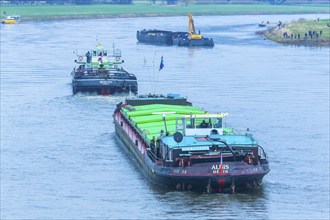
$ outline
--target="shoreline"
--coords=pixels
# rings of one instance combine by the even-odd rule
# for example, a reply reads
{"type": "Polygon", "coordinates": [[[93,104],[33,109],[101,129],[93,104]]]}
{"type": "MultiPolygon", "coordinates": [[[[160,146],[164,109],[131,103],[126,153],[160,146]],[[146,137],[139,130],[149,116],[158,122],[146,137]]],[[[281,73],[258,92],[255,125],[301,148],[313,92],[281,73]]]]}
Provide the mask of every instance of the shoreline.
{"type": "MultiPolygon", "coordinates": [[[[99,19],[120,18],[129,18],[158,17],[173,17],[180,16],[184,16],[188,15],[184,13],[180,14],[167,14],[162,13],[158,14],[129,14],[107,15],[79,15],[61,16],[41,17],[33,18],[29,17],[25,18],[23,18],[23,22],[31,22],[52,21],[59,21],[72,20],[76,20],[83,19],[81,20],[90,19],[99,19]]],[[[314,13],[292,13],[288,12],[288,13],[247,13],[242,14],[236,13],[228,14],[218,13],[220,14],[214,13],[195,13],[194,16],[232,16],[257,15],[285,15],[316,14],[314,13]]],[[[317,13],[322,15],[328,13],[317,13]]]]}
{"type": "MultiPolygon", "coordinates": [[[[241,16],[248,15],[252,16],[265,15],[300,15],[316,14],[321,15],[329,13],[329,9],[323,5],[306,5],[284,6],[274,6],[262,4],[256,5],[206,5],[172,6],[133,5],[124,6],[120,5],[99,5],[79,6],[74,5],[64,6],[6,6],[1,8],[1,17],[13,14],[20,15],[22,19],[21,23],[28,22],[58,21],[73,20],[100,19],[122,18],[163,17],[185,16],[190,12],[197,16],[241,16]]],[[[293,22],[287,24],[283,24],[283,27],[272,27],[265,31],[257,31],[256,34],[260,35],[269,40],[288,45],[323,46],[330,46],[330,36],[323,37],[325,34],[321,37],[316,36],[312,39],[306,38],[306,32],[296,33],[288,29],[291,25],[298,22],[293,22]],[[283,37],[284,33],[288,33],[290,37],[283,37]],[[299,38],[296,37],[297,33],[299,38]]],[[[330,19],[327,20],[329,26],[330,19]]],[[[325,27],[325,32],[329,32],[325,27]]]]}
{"type": "Polygon", "coordinates": [[[262,36],[267,39],[279,43],[287,45],[306,46],[319,46],[330,47],[330,38],[329,34],[330,30],[330,19],[319,20],[315,21],[301,19],[301,20],[291,22],[287,24],[278,25],[275,27],[268,28],[267,30],[261,31],[257,31],[256,34],[262,36]]]}
{"type": "Polygon", "coordinates": [[[162,17],[185,16],[189,13],[191,13],[195,16],[215,16],[238,15],[270,15],[281,14],[285,15],[290,14],[328,14],[329,12],[327,5],[294,5],[274,6],[266,4],[249,4],[243,5],[235,4],[224,4],[226,5],[219,4],[205,5],[171,6],[157,5],[137,4],[135,5],[66,5],[68,6],[59,5],[49,6],[51,5],[41,6],[5,6],[1,5],[1,19],[4,19],[8,15],[21,15],[22,22],[29,21],[71,20],[74,19],[92,19],[121,18],[148,17],[162,17]]]}
{"type": "Polygon", "coordinates": [[[256,34],[262,36],[266,40],[274,41],[274,42],[289,46],[301,46],[318,47],[330,47],[330,40],[314,41],[301,41],[297,40],[289,41],[278,41],[271,39],[273,38],[269,36],[271,35],[266,34],[267,30],[265,31],[257,31],[256,34]]]}

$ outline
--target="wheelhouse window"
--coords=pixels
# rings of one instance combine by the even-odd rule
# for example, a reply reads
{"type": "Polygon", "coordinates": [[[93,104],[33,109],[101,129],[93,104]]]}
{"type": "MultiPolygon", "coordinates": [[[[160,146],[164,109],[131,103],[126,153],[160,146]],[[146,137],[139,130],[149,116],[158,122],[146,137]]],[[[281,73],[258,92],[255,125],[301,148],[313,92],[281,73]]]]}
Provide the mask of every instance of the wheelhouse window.
{"type": "Polygon", "coordinates": [[[222,118],[214,118],[212,119],[214,122],[214,128],[222,128],[222,118]]]}
{"type": "Polygon", "coordinates": [[[204,117],[206,118],[187,118],[186,121],[186,128],[222,128],[222,118],[210,118],[204,117]]]}
{"type": "Polygon", "coordinates": [[[186,121],[186,128],[195,128],[195,118],[187,118],[186,121]]]}

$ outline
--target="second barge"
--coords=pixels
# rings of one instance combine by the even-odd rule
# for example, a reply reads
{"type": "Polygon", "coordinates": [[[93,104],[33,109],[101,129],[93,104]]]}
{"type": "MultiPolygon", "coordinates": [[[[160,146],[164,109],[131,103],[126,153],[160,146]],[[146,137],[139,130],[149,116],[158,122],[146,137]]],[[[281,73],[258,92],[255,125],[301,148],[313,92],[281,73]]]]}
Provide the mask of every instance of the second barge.
{"type": "Polygon", "coordinates": [[[71,72],[72,78],[72,88],[73,94],[80,92],[96,93],[102,95],[108,95],[116,93],[127,93],[131,92],[136,94],[138,90],[138,86],[137,79],[135,75],[127,72],[124,68],[117,66],[125,62],[121,57],[121,51],[117,49],[113,49],[113,51],[110,55],[110,51],[104,49],[102,45],[98,44],[96,48],[87,52],[85,55],[77,55],[77,59],[74,62],[80,65],[71,72]]]}
{"type": "Polygon", "coordinates": [[[188,32],[174,32],[170,31],[153,29],[137,31],[136,37],[139,42],[151,44],[166,45],[184,46],[188,47],[198,46],[207,47],[213,47],[214,43],[212,38],[204,38],[199,31],[198,35],[195,31],[194,23],[191,12],[188,15],[188,32]]]}

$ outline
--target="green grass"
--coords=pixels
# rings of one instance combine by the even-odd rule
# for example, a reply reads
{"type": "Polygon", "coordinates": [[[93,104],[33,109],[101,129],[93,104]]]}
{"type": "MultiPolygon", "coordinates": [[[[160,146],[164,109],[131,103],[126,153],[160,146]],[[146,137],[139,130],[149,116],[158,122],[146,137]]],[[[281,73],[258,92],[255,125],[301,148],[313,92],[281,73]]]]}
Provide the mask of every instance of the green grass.
{"type": "Polygon", "coordinates": [[[250,14],[288,14],[311,13],[329,13],[328,5],[277,5],[263,4],[241,5],[232,4],[220,5],[196,5],[190,4],[186,6],[179,5],[175,6],[157,5],[143,4],[126,5],[90,5],[48,6],[1,6],[1,18],[4,18],[4,12],[8,15],[16,14],[21,16],[23,21],[26,20],[52,19],[56,19],[100,17],[114,17],[119,16],[123,17],[136,16],[168,16],[185,15],[189,12],[193,13],[193,15],[227,15],[250,14]]]}
{"type": "Polygon", "coordinates": [[[264,35],[269,39],[281,43],[292,44],[317,45],[321,45],[330,46],[330,27],[327,26],[330,25],[330,19],[314,20],[307,20],[302,19],[295,21],[285,25],[281,28],[275,27],[267,31],[264,35]],[[309,31],[314,31],[319,34],[321,30],[323,34],[318,36],[320,37],[313,36],[313,39],[309,36],[305,39],[305,33],[309,34],[309,31]],[[289,35],[298,36],[300,33],[300,39],[296,38],[290,39],[292,38],[284,38],[283,35],[285,32],[289,35]]]}
{"type": "Polygon", "coordinates": [[[326,26],[328,25],[326,24],[330,24],[330,19],[326,19],[324,20],[319,20],[321,21],[313,20],[302,20],[295,22],[292,23],[287,27],[291,33],[296,34],[300,33],[298,34],[304,35],[306,32],[307,34],[309,30],[313,31],[317,31],[319,33],[322,29],[322,34],[321,38],[330,38],[330,28],[326,26]]]}

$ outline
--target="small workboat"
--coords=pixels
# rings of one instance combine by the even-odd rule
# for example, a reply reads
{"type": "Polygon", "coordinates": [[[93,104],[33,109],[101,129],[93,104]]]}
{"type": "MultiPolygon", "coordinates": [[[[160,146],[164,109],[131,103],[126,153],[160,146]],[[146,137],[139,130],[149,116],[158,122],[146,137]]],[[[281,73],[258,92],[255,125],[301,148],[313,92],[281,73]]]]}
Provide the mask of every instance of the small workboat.
{"type": "Polygon", "coordinates": [[[14,15],[12,16],[8,16],[4,19],[1,21],[1,23],[6,24],[16,24],[20,22],[21,21],[21,17],[18,15],[14,15]]]}
{"type": "Polygon", "coordinates": [[[225,121],[228,114],[224,113],[211,114],[187,101],[187,99],[177,94],[166,95],[147,95],[127,98],[124,103],[118,103],[113,116],[116,133],[128,151],[131,158],[138,163],[141,171],[146,174],[146,178],[153,183],[178,190],[189,190],[210,192],[235,192],[235,189],[259,189],[264,177],[270,170],[268,158],[264,150],[249,132],[239,132],[234,129],[227,127],[225,121]]]}
{"type": "Polygon", "coordinates": [[[118,66],[124,62],[121,57],[121,51],[117,49],[113,49],[112,53],[110,53],[110,50],[104,49],[102,45],[98,44],[96,48],[87,52],[85,55],[80,55],[76,53],[77,58],[74,62],[80,65],[74,68],[71,73],[72,77],[72,86],[73,94],[80,92],[96,93],[103,95],[108,95],[116,93],[127,93],[131,92],[135,94],[137,93],[138,89],[137,79],[135,75],[128,72],[122,67],[118,66]]]}

